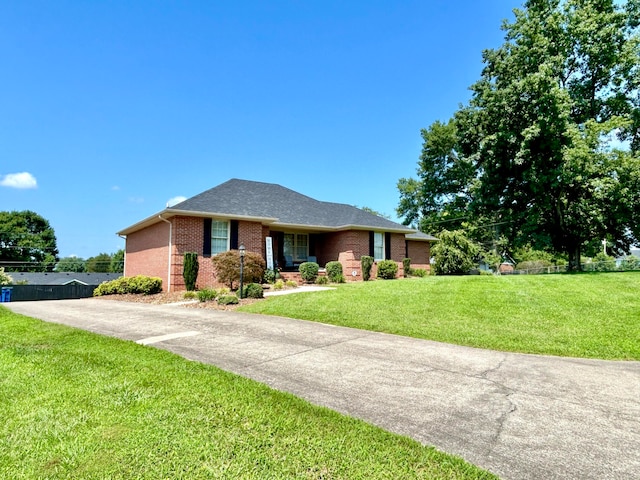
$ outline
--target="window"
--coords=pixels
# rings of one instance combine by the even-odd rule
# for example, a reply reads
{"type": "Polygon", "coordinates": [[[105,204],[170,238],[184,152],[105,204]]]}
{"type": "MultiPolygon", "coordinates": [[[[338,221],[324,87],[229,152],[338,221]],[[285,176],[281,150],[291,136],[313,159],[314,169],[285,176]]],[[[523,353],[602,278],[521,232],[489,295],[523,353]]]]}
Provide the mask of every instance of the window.
{"type": "Polygon", "coordinates": [[[308,234],[302,234],[284,233],[283,252],[285,258],[290,257],[294,261],[307,261],[308,255],[308,234]]]}
{"type": "Polygon", "coordinates": [[[229,221],[221,221],[213,220],[211,230],[211,254],[215,255],[229,250],[229,221]]]}
{"type": "Polygon", "coordinates": [[[384,233],[380,232],[374,232],[374,250],[373,248],[374,255],[374,259],[377,261],[384,260],[385,256],[384,246],[385,244],[385,238],[384,233]]]}

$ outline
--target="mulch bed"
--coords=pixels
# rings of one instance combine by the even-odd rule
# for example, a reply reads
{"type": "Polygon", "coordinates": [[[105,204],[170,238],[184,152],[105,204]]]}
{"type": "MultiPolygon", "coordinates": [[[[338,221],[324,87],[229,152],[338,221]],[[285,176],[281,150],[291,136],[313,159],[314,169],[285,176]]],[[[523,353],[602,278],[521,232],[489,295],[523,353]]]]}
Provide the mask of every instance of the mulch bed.
{"type": "Polygon", "coordinates": [[[184,292],[162,292],[162,293],[150,295],[132,294],[127,294],[109,295],[94,297],[103,300],[111,300],[159,305],[175,303],[188,302],[181,306],[187,308],[202,308],[229,311],[235,310],[238,306],[252,304],[262,299],[242,299],[238,305],[219,305],[215,300],[207,302],[192,301],[184,298],[184,292]]]}

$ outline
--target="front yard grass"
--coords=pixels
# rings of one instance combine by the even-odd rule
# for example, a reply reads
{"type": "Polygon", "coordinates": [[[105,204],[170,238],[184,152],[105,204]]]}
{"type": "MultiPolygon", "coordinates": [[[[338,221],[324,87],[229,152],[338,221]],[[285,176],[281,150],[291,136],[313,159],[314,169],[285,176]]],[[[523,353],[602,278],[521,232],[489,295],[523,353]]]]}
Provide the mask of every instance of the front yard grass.
{"type": "Polygon", "coordinates": [[[417,442],[310,404],[291,395],[275,391],[259,383],[159,350],[21,316],[0,308],[0,479],[202,479],[207,478],[254,479],[307,478],[311,479],[410,478],[478,479],[495,477],[460,459],[421,445],[417,442]]]}
{"type": "Polygon", "coordinates": [[[283,316],[369,330],[495,350],[603,359],[640,360],[640,272],[565,275],[429,277],[420,279],[404,279],[339,285],[335,290],[275,297],[241,308],[241,311],[283,316]]]}

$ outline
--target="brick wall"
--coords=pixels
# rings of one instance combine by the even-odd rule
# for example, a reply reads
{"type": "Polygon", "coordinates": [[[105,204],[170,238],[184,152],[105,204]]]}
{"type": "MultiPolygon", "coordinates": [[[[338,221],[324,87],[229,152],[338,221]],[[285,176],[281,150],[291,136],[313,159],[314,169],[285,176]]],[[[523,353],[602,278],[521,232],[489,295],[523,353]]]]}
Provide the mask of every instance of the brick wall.
{"type": "MultiPolygon", "coordinates": [[[[171,219],[171,242],[169,242],[169,224],[160,222],[127,236],[126,249],[125,275],[132,276],[141,274],[162,278],[164,290],[178,291],[186,289],[182,275],[185,252],[197,252],[199,261],[198,288],[216,287],[220,286],[214,275],[211,258],[202,256],[204,238],[203,219],[199,217],[176,216],[171,219]],[[171,243],[171,271],[168,277],[169,243],[171,243]]],[[[364,255],[369,255],[369,232],[357,230],[320,234],[316,240],[316,255],[321,268],[331,261],[340,261],[343,265],[343,272],[348,281],[362,280],[360,258],[364,255]]],[[[405,241],[405,234],[391,233],[390,257],[399,264],[398,277],[403,275],[402,260],[407,252],[412,261],[412,267],[429,269],[430,246],[428,242],[405,241]]],[[[247,251],[254,252],[265,258],[265,239],[270,233],[269,228],[264,226],[260,222],[238,221],[238,242],[245,245],[247,251]]],[[[277,246],[274,238],[274,254],[277,253],[277,246]]],[[[375,263],[371,276],[375,276],[376,268],[375,263]]]]}
{"type": "Polygon", "coordinates": [[[127,235],[126,246],[126,257],[124,275],[129,276],[144,275],[156,277],[161,277],[163,284],[163,288],[167,289],[168,279],[169,232],[171,227],[166,222],[160,222],[151,226],[127,235]]]}
{"type": "Polygon", "coordinates": [[[408,256],[411,260],[411,268],[420,268],[430,270],[430,242],[414,241],[407,241],[407,250],[408,256]]]}

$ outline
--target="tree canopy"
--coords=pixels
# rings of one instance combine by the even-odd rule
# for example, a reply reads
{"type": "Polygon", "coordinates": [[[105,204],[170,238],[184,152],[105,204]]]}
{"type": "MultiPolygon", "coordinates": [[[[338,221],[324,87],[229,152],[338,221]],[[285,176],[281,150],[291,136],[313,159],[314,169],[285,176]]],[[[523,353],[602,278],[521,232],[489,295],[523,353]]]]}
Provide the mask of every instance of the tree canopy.
{"type": "Polygon", "coordinates": [[[621,6],[609,0],[528,0],[522,9],[514,10],[515,21],[502,23],[506,41],[500,48],[483,51],[484,68],[480,79],[471,87],[472,97],[468,104],[461,107],[447,123],[436,122],[422,132],[424,143],[418,166],[418,179],[400,179],[398,186],[400,193],[398,212],[405,222],[417,225],[424,231],[465,227],[477,239],[486,240],[487,235],[504,238],[512,248],[529,244],[537,249],[566,253],[570,268],[579,268],[581,248],[595,239],[608,239],[615,253],[626,251],[640,238],[640,100],[638,85],[640,78],[639,34],[640,4],[631,0],[621,6]]]}
{"type": "Polygon", "coordinates": [[[33,211],[27,210],[23,211],[0,211],[0,264],[6,267],[7,271],[40,271],[53,269],[58,255],[58,251],[54,229],[50,225],[48,221],[33,211]]]}

